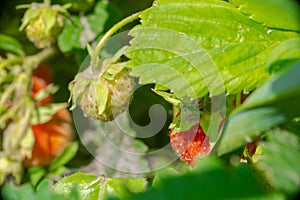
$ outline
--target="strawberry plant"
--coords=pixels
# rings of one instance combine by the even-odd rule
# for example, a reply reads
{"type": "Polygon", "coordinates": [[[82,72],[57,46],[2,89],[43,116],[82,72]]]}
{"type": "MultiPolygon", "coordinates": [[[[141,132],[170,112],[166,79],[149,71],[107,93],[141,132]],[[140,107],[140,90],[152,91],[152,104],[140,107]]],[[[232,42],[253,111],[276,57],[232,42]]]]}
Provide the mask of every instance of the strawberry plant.
{"type": "Polygon", "coordinates": [[[27,1],[1,1],[0,66],[0,198],[9,200],[26,199],[81,199],[85,200],[104,199],[297,199],[300,194],[300,105],[300,3],[294,0],[275,0],[271,1],[249,0],[122,0],[79,0],[27,1]]]}

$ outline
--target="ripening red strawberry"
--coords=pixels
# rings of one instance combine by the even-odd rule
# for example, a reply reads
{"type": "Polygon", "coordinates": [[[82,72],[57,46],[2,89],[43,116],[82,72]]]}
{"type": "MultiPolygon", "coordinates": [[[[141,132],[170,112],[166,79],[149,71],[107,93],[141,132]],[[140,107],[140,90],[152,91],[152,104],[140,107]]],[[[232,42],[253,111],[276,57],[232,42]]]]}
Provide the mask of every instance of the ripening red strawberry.
{"type": "Polygon", "coordinates": [[[201,157],[206,155],[209,153],[210,149],[209,137],[205,134],[202,128],[199,123],[197,123],[194,125],[188,130],[176,133],[172,133],[174,132],[174,127],[170,132],[170,141],[173,148],[179,155],[181,159],[182,160],[188,163],[193,164],[194,164],[198,157],[201,157]]]}

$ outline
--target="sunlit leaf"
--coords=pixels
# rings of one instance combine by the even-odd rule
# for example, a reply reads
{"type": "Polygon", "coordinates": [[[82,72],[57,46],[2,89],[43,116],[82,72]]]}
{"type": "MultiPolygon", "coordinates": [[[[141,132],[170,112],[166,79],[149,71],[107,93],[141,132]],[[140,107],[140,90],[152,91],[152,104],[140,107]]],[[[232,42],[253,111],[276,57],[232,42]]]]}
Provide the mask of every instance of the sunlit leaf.
{"type": "Polygon", "coordinates": [[[37,186],[37,190],[35,191],[31,184],[25,184],[21,186],[15,186],[11,184],[6,185],[2,190],[2,197],[6,200],[29,200],[27,199],[34,200],[42,200],[40,199],[47,200],[62,200],[69,199],[78,200],[80,199],[77,192],[73,190],[69,193],[71,194],[67,196],[64,196],[60,194],[53,193],[50,189],[50,184],[51,184],[49,180],[45,179],[37,186]]]}
{"type": "Polygon", "coordinates": [[[282,42],[270,53],[267,64],[267,68],[269,72],[275,72],[280,70],[284,70],[285,68],[290,66],[296,62],[300,59],[300,38],[293,38],[282,42]]]}
{"type": "Polygon", "coordinates": [[[300,31],[300,7],[296,0],[262,0],[229,0],[234,4],[245,14],[249,15],[249,18],[263,24],[268,27],[289,30],[300,31]]]}
{"type": "Polygon", "coordinates": [[[55,192],[63,194],[68,196],[71,191],[76,187],[82,200],[91,200],[98,199],[100,200],[107,199],[110,197],[115,197],[123,199],[130,197],[134,193],[139,193],[145,190],[146,183],[144,178],[109,178],[102,176],[98,177],[90,174],[80,173],[80,172],[64,178],[54,185],[53,189],[55,192]]]}
{"type": "MultiPolygon", "coordinates": [[[[131,42],[131,46],[127,50],[126,55],[131,59],[127,64],[133,69],[132,74],[140,78],[141,83],[145,84],[150,83],[157,83],[173,90],[177,97],[190,96],[194,98],[204,96],[209,90],[210,94],[224,91],[224,86],[228,94],[234,94],[243,90],[250,91],[261,85],[269,76],[265,69],[266,62],[270,53],[280,42],[289,38],[300,37],[296,32],[274,29],[267,26],[263,23],[257,23],[251,19],[235,6],[225,1],[215,0],[198,1],[164,0],[158,0],[153,7],[143,12],[141,16],[141,20],[142,24],[133,29],[130,33],[134,38],[131,42]]],[[[268,18],[272,18],[271,14],[268,18]]]]}

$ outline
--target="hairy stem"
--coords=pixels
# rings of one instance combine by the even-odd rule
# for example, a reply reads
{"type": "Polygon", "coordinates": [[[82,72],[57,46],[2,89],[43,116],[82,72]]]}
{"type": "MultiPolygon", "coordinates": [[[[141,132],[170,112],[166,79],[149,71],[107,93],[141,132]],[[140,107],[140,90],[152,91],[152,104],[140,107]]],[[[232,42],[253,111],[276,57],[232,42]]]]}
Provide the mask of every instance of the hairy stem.
{"type": "Polygon", "coordinates": [[[96,65],[97,59],[100,52],[108,38],[114,34],[115,32],[127,24],[139,18],[141,12],[136,12],[138,13],[133,14],[122,20],[116,24],[109,30],[105,33],[105,34],[101,39],[97,45],[92,55],[91,65],[94,66],[96,65]]]}
{"type": "Polygon", "coordinates": [[[26,68],[32,70],[36,69],[39,64],[50,58],[56,54],[57,52],[57,50],[53,47],[49,48],[44,49],[38,53],[34,55],[29,56],[24,59],[24,64],[26,68]]]}

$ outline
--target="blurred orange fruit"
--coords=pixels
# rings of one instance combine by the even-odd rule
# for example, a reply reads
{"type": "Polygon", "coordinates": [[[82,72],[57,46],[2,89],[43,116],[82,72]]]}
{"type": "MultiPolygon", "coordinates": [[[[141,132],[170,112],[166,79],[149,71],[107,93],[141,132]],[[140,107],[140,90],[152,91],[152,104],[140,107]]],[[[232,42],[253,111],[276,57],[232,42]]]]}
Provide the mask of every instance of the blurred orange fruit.
{"type": "MultiPolygon", "coordinates": [[[[25,166],[46,166],[50,164],[54,158],[58,156],[64,149],[73,139],[73,135],[72,120],[69,111],[66,109],[62,109],[55,113],[52,117],[48,122],[31,126],[34,135],[35,141],[34,146],[32,150],[32,158],[25,158],[23,162],[25,166]]],[[[32,78],[32,98],[40,91],[46,88],[49,83],[50,85],[52,78],[52,74],[50,68],[45,65],[41,65],[35,72],[32,78]]],[[[50,96],[36,103],[37,107],[51,103],[52,99],[50,96]]]]}
{"type": "Polygon", "coordinates": [[[63,109],[54,114],[51,120],[43,124],[33,125],[31,127],[33,131],[35,140],[35,144],[32,150],[32,158],[23,160],[26,166],[45,166],[50,164],[52,160],[60,154],[64,149],[73,139],[73,130],[71,124],[71,117],[69,112],[67,109],[63,109]]]}

